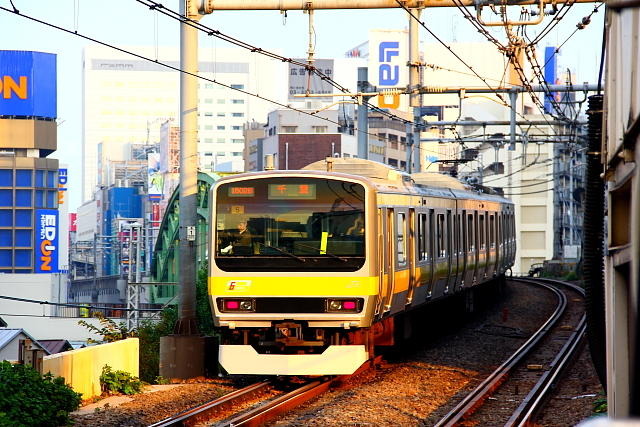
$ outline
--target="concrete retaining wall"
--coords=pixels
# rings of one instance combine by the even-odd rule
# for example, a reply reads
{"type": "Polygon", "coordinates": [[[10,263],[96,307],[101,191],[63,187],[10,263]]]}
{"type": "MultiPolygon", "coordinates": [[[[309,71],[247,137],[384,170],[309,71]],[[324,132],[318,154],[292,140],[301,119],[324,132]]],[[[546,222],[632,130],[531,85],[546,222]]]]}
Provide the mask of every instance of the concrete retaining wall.
{"type": "Polygon", "coordinates": [[[109,365],[114,371],[119,370],[128,372],[133,376],[139,377],[139,342],[137,337],[65,352],[49,356],[45,356],[43,366],[43,373],[50,372],[56,376],[65,377],[65,382],[77,392],[82,393],[82,399],[87,399],[102,394],[99,379],[104,365],[109,365]]]}

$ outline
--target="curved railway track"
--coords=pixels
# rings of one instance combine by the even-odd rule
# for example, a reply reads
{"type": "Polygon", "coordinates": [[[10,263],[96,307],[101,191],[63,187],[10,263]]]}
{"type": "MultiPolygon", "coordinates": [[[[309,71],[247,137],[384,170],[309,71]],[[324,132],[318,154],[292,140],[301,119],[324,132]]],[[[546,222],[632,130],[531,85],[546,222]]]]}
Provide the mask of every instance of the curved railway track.
{"type": "Polygon", "coordinates": [[[176,414],[149,426],[150,427],[183,426],[190,426],[207,422],[208,425],[225,426],[261,426],[283,414],[333,388],[339,387],[348,378],[360,374],[382,360],[379,356],[366,363],[351,376],[336,376],[317,379],[308,381],[290,391],[280,393],[274,397],[271,393],[276,389],[275,380],[269,380],[253,384],[220,397],[204,404],[176,414]],[[251,403],[248,408],[235,412],[234,406],[238,406],[260,395],[267,395],[263,398],[259,398],[257,403],[251,403]],[[223,411],[227,410],[231,408],[230,415],[226,416],[223,411]]]}
{"type": "MultiPolygon", "coordinates": [[[[516,369],[521,369],[527,359],[541,344],[545,340],[563,340],[565,343],[552,359],[545,363],[546,369],[509,418],[503,422],[505,426],[523,426],[532,422],[563,370],[569,363],[579,348],[585,334],[585,318],[584,313],[576,325],[571,325],[572,332],[565,340],[567,325],[559,325],[559,321],[566,315],[569,300],[565,292],[561,291],[559,287],[564,287],[584,297],[584,290],[572,284],[555,280],[545,279],[518,278],[513,280],[540,286],[554,293],[557,298],[557,306],[544,324],[512,355],[438,422],[436,426],[451,426],[458,425],[464,420],[468,419],[485,404],[510,377],[514,376],[516,369]]],[[[545,369],[540,364],[539,369],[545,369]]]]}

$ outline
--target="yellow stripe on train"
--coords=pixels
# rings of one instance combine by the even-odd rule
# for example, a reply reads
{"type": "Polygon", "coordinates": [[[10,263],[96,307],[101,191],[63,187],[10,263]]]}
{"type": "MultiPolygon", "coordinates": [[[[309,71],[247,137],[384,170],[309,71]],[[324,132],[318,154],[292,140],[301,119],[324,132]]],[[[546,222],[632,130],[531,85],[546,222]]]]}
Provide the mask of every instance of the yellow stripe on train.
{"type": "Polygon", "coordinates": [[[302,276],[289,276],[285,277],[209,277],[209,295],[242,296],[248,295],[255,296],[316,296],[329,295],[333,296],[376,295],[378,291],[378,280],[377,276],[369,277],[324,277],[302,276]]]}

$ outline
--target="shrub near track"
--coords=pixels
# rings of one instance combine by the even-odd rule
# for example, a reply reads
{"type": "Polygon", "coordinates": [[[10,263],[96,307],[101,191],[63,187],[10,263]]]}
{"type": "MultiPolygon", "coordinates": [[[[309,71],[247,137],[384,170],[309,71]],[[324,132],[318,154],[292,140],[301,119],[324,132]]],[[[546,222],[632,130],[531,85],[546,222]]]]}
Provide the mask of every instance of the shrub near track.
{"type": "Polygon", "coordinates": [[[69,423],[69,412],[76,410],[81,402],[81,394],[74,391],[65,383],[63,377],[55,377],[49,373],[42,375],[30,366],[1,361],[0,366],[0,426],[41,426],[45,427],[65,425],[69,423]]]}

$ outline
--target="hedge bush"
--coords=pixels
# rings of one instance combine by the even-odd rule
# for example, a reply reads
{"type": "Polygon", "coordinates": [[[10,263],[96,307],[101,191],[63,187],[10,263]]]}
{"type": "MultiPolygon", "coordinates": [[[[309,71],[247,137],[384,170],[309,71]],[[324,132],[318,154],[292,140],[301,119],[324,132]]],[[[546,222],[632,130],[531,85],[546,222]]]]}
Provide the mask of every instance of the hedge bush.
{"type": "Polygon", "coordinates": [[[1,361],[0,366],[0,426],[60,426],[69,424],[69,412],[76,410],[79,406],[81,401],[81,394],[74,391],[64,382],[64,378],[56,377],[49,373],[42,375],[30,366],[1,361]]]}

